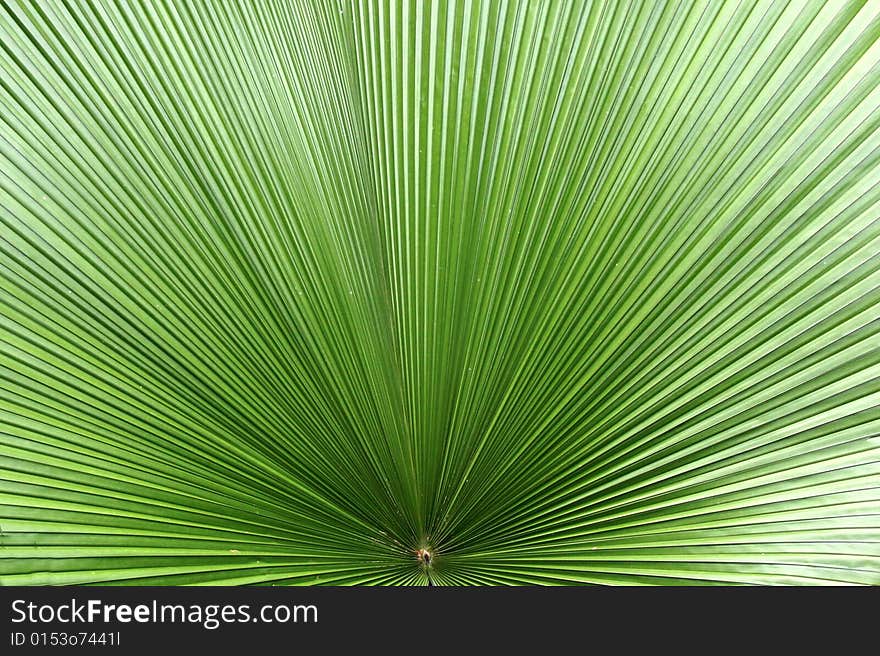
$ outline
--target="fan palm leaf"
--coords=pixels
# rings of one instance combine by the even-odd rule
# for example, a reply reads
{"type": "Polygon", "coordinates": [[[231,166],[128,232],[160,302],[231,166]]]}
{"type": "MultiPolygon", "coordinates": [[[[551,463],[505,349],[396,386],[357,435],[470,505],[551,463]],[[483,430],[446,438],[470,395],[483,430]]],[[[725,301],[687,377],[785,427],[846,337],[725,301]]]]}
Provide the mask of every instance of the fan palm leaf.
{"type": "Polygon", "coordinates": [[[8,0],[0,9],[0,576],[2,584],[420,584],[630,584],[878,584],[880,576],[880,4],[874,2],[595,2],[457,1],[39,2],[8,0]]]}

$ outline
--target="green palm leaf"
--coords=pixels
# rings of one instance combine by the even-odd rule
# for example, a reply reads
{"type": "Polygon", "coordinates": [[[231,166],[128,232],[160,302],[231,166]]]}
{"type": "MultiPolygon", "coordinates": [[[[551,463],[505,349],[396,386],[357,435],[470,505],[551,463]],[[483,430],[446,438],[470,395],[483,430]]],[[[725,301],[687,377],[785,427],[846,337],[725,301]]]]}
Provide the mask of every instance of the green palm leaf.
{"type": "Polygon", "coordinates": [[[12,2],[0,8],[0,584],[417,584],[582,583],[880,583],[880,5],[875,2],[272,2],[12,2]],[[432,553],[430,571],[416,554],[424,547],[432,553]]]}

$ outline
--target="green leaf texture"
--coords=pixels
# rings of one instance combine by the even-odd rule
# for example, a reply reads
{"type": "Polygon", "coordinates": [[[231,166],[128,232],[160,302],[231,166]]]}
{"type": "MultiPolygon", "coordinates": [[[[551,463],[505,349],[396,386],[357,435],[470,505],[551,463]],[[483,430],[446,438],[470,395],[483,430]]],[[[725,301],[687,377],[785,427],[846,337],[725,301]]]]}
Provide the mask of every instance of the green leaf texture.
{"type": "Polygon", "coordinates": [[[557,584],[879,584],[880,555],[880,2],[556,1],[4,0],[0,19],[0,584],[425,584],[557,584]],[[435,555],[429,572],[415,555],[423,546],[435,555]]]}

